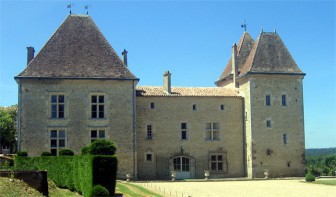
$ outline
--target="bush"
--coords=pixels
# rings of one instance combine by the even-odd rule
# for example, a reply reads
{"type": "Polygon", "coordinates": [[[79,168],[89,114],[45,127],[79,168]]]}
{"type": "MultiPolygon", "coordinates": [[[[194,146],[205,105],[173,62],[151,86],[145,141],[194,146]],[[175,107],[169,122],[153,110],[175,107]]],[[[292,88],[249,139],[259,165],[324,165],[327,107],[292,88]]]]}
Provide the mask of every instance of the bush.
{"type": "Polygon", "coordinates": [[[18,151],[17,154],[17,156],[27,157],[28,155],[29,154],[25,151],[18,151]]]}
{"type": "Polygon", "coordinates": [[[100,185],[95,185],[93,188],[90,196],[93,197],[108,196],[109,196],[109,194],[108,190],[104,187],[100,185]]]}
{"type": "Polygon", "coordinates": [[[308,182],[312,182],[315,181],[315,176],[310,173],[306,174],[305,180],[308,182]]]}
{"type": "Polygon", "coordinates": [[[59,155],[62,156],[74,156],[74,152],[72,150],[68,149],[63,149],[59,151],[59,155]]]}
{"type": "Polygon", "coordinates": [[[41,156],[51,156],[53,155],[49,152],[43,152],[42,151],[41,156]]]}
{"type": "Polygon", "coordinates": [[[110,141],[106,140],[97,140],[87,146],[82,148],[81,152],[83,153],[81,154],[99,155],[114,155],[116,151],[116,147],[114,143],[110,141]]]}

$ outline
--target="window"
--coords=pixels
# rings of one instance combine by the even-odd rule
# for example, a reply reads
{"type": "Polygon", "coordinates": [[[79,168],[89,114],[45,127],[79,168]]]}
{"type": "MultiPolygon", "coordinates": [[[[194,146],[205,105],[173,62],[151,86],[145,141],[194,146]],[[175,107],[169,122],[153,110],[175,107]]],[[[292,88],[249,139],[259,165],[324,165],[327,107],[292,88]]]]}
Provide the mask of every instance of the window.
{"type": "Polygon", "coordinates": [[[283,133],[283,144],[287,144],[287,134],[285,133],[283,133]]]}
{"type": "Polygon", "coordinates": [[[64,112],[64,105],[65,99],[64,95],[51,95],[51,118],[64,118],[65,113],[64,112]]]}
{"type": "Polygon", "coordinates": [[[153,154],[151,153],[146,153],[146,161],[151,161],[153,160],[152,156],[153,158],[153,154]]]}
{"type": "Polygon", "coordinates": [[[91,130],[91,143],[98,139],[105,139],[105,130],[91,130]]]}
{"type": "Polygon", "coordinates": [[[289,160],[287,163],[287,167],[291,167],[291,162],[289,160]]]}
{"type": "Polygon", "coordinates": [[[227,168],[226,153],[212,153],[211,155],[210,153],[209,169],[214,172],[227,172],[227,168]]]}
{"type": "Polygon", "coordinates": [[[272,124],[271,120],[266,120],[266,127],[268,128],[272,128],[272,124]]]}
{"type": "Polygon", "coordinates": [[[148,140],[152,140],[153,139],[152,130],[152,125],[147,125],[147,138],[148,140]]]}
{"type": "Polygon", "coordinates": [[[209,140],[219,140],[219,123],[206,123],[206,139],[209,140]]]}
{"type": "Polygon", "coordinates": [[[66,146],[66,131],[64,130],[50,130],[50,144],[51,154],[55,156],[58,155],[59,149],[67,147],[66,146]]]}
{"type": "Polygon", "coordinates": [[[286,95],[282,95],[281,98],[282,98],[281,101],[282,106],[287,106],[287,102],[286,95]]]}
{"type": "Polygon", "coordinates": [[[187,140],[187,123],[181,123],[181,140],[187,140]]]}
{"type": "Polygon", "coordinates": [[[153,109],[155,109],[155,103],[153,102],[150,103],[150,108],[153,109]]]}
{"type": "Polygon", "coordinates": [[[192,107],[193,111],[196,111],[197,109],[197,108],[196,104],[193,104],[192,107]]]}
{"type": "Polygon", "coordinates": [[[91,118],[104,118],[104,95],[92,95],[91,98],[91,118]]]}
{"type": "Polygon", "coordinates": [[[190,170],[190,159],[186,157],[180,156],[182,157],[177,157],[173,159],[173,163],[174,171],[183,172],[189,172],[190,170]]]}
{"type": "Polygon", "coordinates": [[[220,104],[220,108],[223,112],[225,108],[223,104],[221,106],[220,104]]]}
{"type": "Polygon", "coordinates": [[[271,95],[266,95],[266,100],[265,98],[266,104],[266,106],[271,106],[271,95]]]}

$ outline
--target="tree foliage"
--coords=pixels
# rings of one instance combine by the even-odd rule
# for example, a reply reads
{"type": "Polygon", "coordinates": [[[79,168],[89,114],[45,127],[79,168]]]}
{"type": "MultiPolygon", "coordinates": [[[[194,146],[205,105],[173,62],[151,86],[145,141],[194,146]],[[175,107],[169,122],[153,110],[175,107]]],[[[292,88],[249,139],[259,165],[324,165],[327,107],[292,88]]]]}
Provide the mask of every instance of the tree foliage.
{"type": "Polygon", "coordinates": [[[6,107],[0,107],[0,147],[5,146],[10,147],[11,151],[11,152],[15,151],[16,143],[17,132],[16,128],[17,114],[18,108],[17,110],[17,105],[12,105],[14,106],[6,107]]]}
{"type": "Polygon", "coordinates": [[[336,154],[332,155],[324,155],[307,157],[307,166],[308,172],[309,172],[315,176],[335,176],[336,174],[336,154]]]}

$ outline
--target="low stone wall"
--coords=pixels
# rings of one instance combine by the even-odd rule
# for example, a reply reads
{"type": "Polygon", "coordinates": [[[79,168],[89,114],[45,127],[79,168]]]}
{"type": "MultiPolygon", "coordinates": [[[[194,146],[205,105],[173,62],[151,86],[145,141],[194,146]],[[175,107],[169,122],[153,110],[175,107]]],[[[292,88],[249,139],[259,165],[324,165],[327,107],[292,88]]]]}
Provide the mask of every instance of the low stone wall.
{"type": "MultiPolygon", "coordinates": [[[[26,182],[29,186],[34,188],[40,192],[45,196],[48,196],[48,186],[47,175],[47,171],[13,171],[14,175],[14,178],[24,180],[22,181],[26,182]]],[[[7,170],[5,171],[0,171],[0,177],[10,177],[12,172],[7,170]]]]}

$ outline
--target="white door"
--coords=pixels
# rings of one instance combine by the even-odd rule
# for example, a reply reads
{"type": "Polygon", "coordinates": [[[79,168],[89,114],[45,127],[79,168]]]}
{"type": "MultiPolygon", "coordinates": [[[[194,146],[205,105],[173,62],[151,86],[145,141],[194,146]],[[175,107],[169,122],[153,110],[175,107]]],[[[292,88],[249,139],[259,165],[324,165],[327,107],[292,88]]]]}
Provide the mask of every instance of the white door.
{"type": "Polygon", "coordinates": [[[187,157],[180,156],[173,159],[173,163],[174,171],[176,171],[176,179],[186,179],[190,178],[190,159],[187,157]]]}

